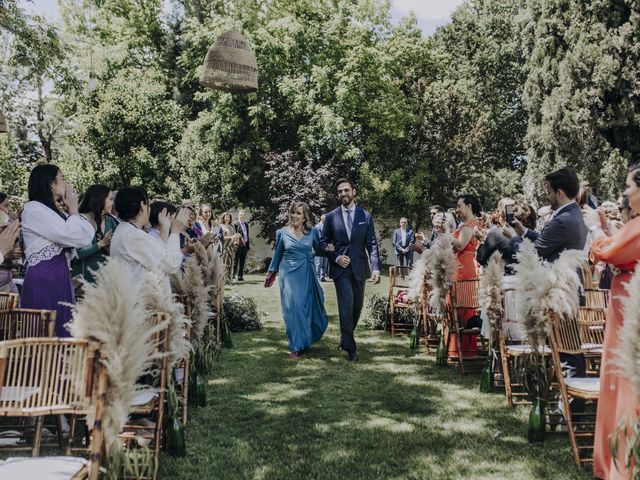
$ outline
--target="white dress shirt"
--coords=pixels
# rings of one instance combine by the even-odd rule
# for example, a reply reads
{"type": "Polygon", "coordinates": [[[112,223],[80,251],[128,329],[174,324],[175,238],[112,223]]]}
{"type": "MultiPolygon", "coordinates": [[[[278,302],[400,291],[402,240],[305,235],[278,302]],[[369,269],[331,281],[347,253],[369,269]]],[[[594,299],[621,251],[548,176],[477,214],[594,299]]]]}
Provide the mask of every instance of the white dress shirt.
{"type": "Polygon", "coordinates": [[[401,244],[403,247],[404,248],[405,243],[406,245],[407,232],[405,229],[401,229],[401,244]]]}
{"type": "Polygon", "coordinates": [[[112,257],[126,262],[142,274],[146,271],[160,271],[168,275],[179,272],[182,261],[182,253],[180,249],[179,235],[171,234],[165,243],[161,238],[150,235],[128,222],[123,221],[116,229],[111,241],[110,252],[112,257]]]}
{"type": "Polygon", "coordinates": [[[65,219],[49,207],[38,201],[30,201],[25,204],[21,217],[25,254],[28,265],[33,266],[39,263],[50,259],[58,255],[66,248],[81,248],[91,244],[95,235],[95,230],[91,223],[79,215],[70,215],[65,219]]]}

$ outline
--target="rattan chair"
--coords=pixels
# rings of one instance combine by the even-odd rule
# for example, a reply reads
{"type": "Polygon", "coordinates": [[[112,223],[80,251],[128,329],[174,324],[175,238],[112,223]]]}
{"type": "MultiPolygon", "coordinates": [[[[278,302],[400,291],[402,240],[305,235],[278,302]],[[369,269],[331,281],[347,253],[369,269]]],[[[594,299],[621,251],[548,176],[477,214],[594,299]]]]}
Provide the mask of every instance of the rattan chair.
{"type": "MultiPolygon", "coordinates": [[[[67,472],[69,478],[82,478],[97,479],[102,458],[104,440],[102,428],[102,420],[104,413],[104,397],[107,391],[108,382],[105,370],[100,361],[99,343],[86,340],[59,338],[30,338],[0,342],[0,416],[38,417],[63,414],[82,415],[94,413],[95,424],[91,434],[89,463],[76,457],[60,457],[32,459],[27,458],[11,459],[0,463],[0,478],[46,479],[49,474],[67,472]]],[[[34,450],[33,455],[37,455],[38,451],[34,450]]]]}
{"type": "MultiPolygon", "coordinates": [[[[137,446],[137,436],[150,441],[149,447],[153,450],[153,463],[152,472],[149,478],[156,479],[157,475],[160,450],[162,443],[162,437],[164,422],[165,400],[167,384],[168,364],[169,327],[159,332],[156,341],[156,354],[159,358],[156,363],[156,367],[158,374],[158,383],[156,387],[157,392],[145,392],[138,394],[129,413],[147,418],[153,422],[152,433],[148,433],[150,427],[138,425],[128,422],[124,427],[120,437],[132,447],[137,446]]],[[[165,313],[157,313],[152,318],[153,323],[163,323],[167,318],[165,313]]]]}
{"type": "Polygon", "coordinates": [[[461,374],[481,371],[487,361],[487,346],[481,339],[480,328],[467,328],[463,325],[462,316],[462,311],[474,311],[477,315],[479,311],[479,303],[478,299],[479,279],[453,281],[449,294],[450,301],[447,307],[448,321],[447,348],[449,362],[458,363],[461,374]],[[475,343],[477,349],[475,352],[463,350],[462,341],[466,337],[471,343],[475,343]],[[449,355],[451,338],[456,338],[457,348],[457,357],[449,355]]]}
{"type": "Polygon", "coordinates": [[[580,331],[580,326],[577,318],[562,319],[550,312],[548,317],[553,360],[556,378],[560,391],[561,398],[565,411],[565,416],[572,450],[575,462],[579,466],[585,463],[593,462],[594,435],[595,421],[595,413],[579,413],[579,421],[573,418],[576,414],[572,412],[570,398],[578,398],[597,403],[600,387],[600,377],[564,377],[560,360],[560,353],[573,355],[589,353],[590,349],[585,347],[580,331]]]}
{"type": "Polygon", "coordinates": [[[585,307],[594,307],[606,309],[608,306],[610,295],[610,290],[601,289],[593,288],[587,288],[584,290],[585,300],[585,307]]]}
{"type": "Polygon", "coordinates": [[[395,267],[389,267],[389,278],[388,311],[386,326],[390,332],[391,336],[395,336],[396,332],[405,333],[410,333],[414,326],[414,322],[402,321],[400,317],[401,312],[411,312],[412,317],[419,315],[419,311],[414,303],[410,303],[405,300],[399,300],[397,295],[401,292],[407,292],[409,288],[409,275],[411,271],[410,267],[401,266],[395,267]]]}

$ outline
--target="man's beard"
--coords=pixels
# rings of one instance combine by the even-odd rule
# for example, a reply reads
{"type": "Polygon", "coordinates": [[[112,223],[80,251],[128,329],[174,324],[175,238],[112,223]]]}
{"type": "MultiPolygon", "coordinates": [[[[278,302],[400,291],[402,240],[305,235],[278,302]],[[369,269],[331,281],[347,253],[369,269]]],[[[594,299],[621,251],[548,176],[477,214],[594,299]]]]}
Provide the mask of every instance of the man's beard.
{"type": "Polygon", "coordinates": [[[352,202],[352,197],[348,196],[343,196],[342,198],[341,196],[341,200],[343,204],[343,205],[347,205],[352,202]]]}

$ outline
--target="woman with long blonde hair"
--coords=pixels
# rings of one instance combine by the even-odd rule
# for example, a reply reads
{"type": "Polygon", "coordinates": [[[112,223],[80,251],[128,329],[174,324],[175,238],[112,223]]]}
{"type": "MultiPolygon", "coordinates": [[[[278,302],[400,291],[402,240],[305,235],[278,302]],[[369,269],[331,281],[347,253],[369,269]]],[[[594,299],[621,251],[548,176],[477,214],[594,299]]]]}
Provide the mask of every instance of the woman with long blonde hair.
{"type": "Polygon", "coordinates": [[[289,358],[298,358],[301,351],[308,349],[322,337],[328,325],[328,318],[324,305],[324,293],[315,274],[315,257],[320,251],[320,240],[318,230],[313,228],[308,205],[303,202],[294,202],[289,209],[288,225],[276,232],[276,243],[274,256],[268,270],[266,286],[270,286],[274,276],[279,272],[279,282],[282,311],[290,349],[289,358]]]}
{"type": "Polygon", "coordinates": [[[236,251],[238,247],[240,235],[237,233],[233,224],[233,218],[230,212],[227,211],[222,214],[220,218],[220,222],[219,226],[222,232],[223,236],[222,258],[225,266],[225,282],[231,282],[233,278],[234,264],[236,251]]]}

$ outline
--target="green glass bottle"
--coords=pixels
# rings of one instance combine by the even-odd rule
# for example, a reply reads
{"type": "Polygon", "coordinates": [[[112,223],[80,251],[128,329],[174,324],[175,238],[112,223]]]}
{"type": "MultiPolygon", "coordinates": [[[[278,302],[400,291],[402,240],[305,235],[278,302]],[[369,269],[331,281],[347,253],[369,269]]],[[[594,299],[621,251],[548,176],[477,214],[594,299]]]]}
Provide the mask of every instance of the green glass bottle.
{"type": "Polygon", "coordinates": [[[447,362],[446,350],[444,338],[444,334],[440,333],[439,343],[437,348],[436,355],[436,366],[446,366],[447,362]]]}
{"type": "Polygon", "coordinates": [[[196,379],[196,389],[197,405],[200,407],[204,407],[207,405],[206,386],[205,380],[201,374],[197,374],[196,379]]]}
{"type": "Polygon", "coordinates": [[[481,374],[480,383],[480,391],[483,393],[492,393],[493,367],[492,369],[493,363],[492,352],[490,351],[487,358],[487,362],[481,374]]]}
{"type": "Polygon", "coordinates": [[[186,449],[185,432],[184,427],[179,419],[175,416],[171,416],[167,422],[166,435],[166,449],[170,456],[182,457],[186,455],[186,449]]]}
{"type": "Polygon", "coordinates": [[[222,325],[222,343],[225,348],[234,348],[235,346],[232,339],[230,329],[226,320],[223,320],[222,325]]]}
{"type": "Polygon", "coordinates": [[[412,349],[416,349],[419,347],[419,343],[417,329],[415,325],[414,326],[410,334],[410,348],[412,349]]]}
{"type": "Polygon", "coordinates": [[[543,442],[545,439],[546,421],[545,402],[538,397],[534,398],[529,416],[528,431],[528,438],[529,442],[543,442]]]}

